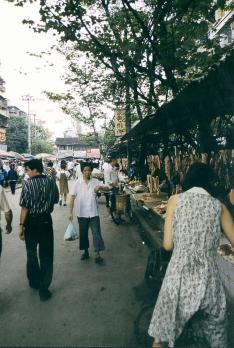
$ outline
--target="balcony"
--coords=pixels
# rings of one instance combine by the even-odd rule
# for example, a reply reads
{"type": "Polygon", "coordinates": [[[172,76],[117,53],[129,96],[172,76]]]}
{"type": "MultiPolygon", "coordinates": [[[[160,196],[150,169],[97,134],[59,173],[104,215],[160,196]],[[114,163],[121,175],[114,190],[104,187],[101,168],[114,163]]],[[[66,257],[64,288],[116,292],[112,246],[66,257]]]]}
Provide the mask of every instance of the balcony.
{"type": "Polygon", "coordinates": [[[0,92],[5,93],[6,89],[5,90],[5,86],[0,84],[0,92]]]}
{"type": "Polygon", "coordinates": [[[7,109],[3,108],[0,104],[0,116],[3,116],[8,118],[8,113],[7,109]]]}

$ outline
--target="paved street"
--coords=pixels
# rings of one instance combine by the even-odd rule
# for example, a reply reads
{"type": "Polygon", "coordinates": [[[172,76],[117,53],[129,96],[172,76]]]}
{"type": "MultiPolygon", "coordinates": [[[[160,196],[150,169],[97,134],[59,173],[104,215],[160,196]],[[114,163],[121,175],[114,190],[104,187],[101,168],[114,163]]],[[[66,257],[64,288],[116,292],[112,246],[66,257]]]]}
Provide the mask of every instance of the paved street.
{"type": "MultiPolygon", "coordinates": [[[[24,242],[20,241],[18,237],[19,211],[18,205],[20,190],[17,190],[15,197],[7,193],[13,209],[14,217],[13,231],[11,235],[3,234],[3,251],[0,269],[0,321],[1,325],[0,346],[56,346],[101,347],[105,346],[116,347],[136,347],[137,345],[134,333],[134,321],[141,308],[141,304],[136,297],[136,289],[143,280],[148,252],[148,248],[142,243],[137,225],[126,225],[116,226],[109,219],[105,206],[103,197],[100,201],[100,207],[103,236],[106,246],[106,250],[103,254],[106,263],[102,266],[95,264],[93,251],[90,247],[91,257],[89,261],[80,261],[80,253],[78,249],[78,241],[66,242],[62,238],[67,225],[68,207],[61,207],[57,205],[53,214],[55,242],[55,253],[54,276],[51,288],[53,295],[51,300],[44,303],[40,302],[38,293],[28,287],[25,272],[25,264],[26,258],[24,242]]],[[[2,227],[5,223],[2,216],[2,227]]]]}

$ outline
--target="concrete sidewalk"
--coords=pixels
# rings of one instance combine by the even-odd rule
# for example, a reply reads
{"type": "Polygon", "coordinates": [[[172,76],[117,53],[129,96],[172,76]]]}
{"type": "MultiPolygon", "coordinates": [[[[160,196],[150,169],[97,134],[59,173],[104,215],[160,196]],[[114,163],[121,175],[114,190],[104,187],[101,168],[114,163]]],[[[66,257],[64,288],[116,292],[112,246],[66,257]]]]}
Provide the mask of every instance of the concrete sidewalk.
{"type": "MultiPolygon", "coordinates": [[[[70,242],[64,242],[63,236],[68,223],[68,207],[56,206],[53,214],[55,238],[55,253],[54,276],[51,288],[53,295],[51,300],[44,303],[40,302],[38,293],[28,287],[25,272],[25,263],[26,259],[24,242],[20,241],[18,237],[19,211],[18,205],[20,190],[17,190],[15,195],[7,194],[12,205],[14,216],[13,232],[9,235],[3,234],[3,251],[0,269],[0,318],[1,326],[0,347],[26,346],[63,347],[138,347],[134,331],[134,322],[142,306],[135,294],[135,290],[143,280],[147,258],[149,250],[142,242],[137,225],[123,225],[117,226],[109,219],[103,197],[100,201],[101,223],[106,250],[103,254],[105,261],[103,267],[94,263],[93,247],[90,248],[91,259],[87,261],[80,261],[80,253],[78,249],[78,241],[70,242]]],[[[2,219],[2,228],[5,223],[2,219]]]]}

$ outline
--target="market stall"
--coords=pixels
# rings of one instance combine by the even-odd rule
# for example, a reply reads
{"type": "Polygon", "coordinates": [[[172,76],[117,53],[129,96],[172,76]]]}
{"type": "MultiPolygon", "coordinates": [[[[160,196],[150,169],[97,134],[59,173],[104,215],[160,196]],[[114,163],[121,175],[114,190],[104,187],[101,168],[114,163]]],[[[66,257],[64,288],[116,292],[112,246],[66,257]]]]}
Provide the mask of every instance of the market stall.
{"type": "MultiPolygon", "coordinates": [[[[143,228],[146,232],[152,246],[157,247],[162,243],[164,220],[168,195],[181,192],[181,184],[188,168],[195,162],[201,162],[210,164],[216,175],[216,190],[219,198],[224,198],[234,181],[234,145],[233,141],[234,119],[233,99],[234,85],[234,51],[233,51],[221,60],[219,65],[212,67],[204,78],[194,81],[180,92],[176,98],[165,104],[153,115],[147,116],[126,134],[118,144],[118,148],[123,152],[127,140],[132,144],[133,150],[144,150],[144,157],[139,151],[135,158],[139,167],[146,166],[148,171],[146,178],[143,182],[136,180],[131,181],[127,188],[131,194],[132,207],[143,228]],[[162,184],[163,179],[162,174],[168,180],[172,191],[166,190],[167,195],[162,196],[163,189],[162,184]],[[199,130],[197,138],[192,138],[195,131],[199,130]],[[215,133],[208,132],[212,126],[215,133]]],[[[217,254],[217,260],[223,282],[229,296],[234,300],[234,252],[227,240],[222,239],[217,254]]],[[[138,175],[136,179],[142,179],[142,175],[138,175]]]]}

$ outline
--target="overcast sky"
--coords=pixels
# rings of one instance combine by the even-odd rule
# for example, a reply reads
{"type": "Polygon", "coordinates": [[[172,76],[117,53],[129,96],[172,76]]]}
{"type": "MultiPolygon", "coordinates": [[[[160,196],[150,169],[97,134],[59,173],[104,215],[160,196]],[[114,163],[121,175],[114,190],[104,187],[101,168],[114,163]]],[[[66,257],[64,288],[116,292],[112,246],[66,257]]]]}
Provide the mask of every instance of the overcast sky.
{"type": "Polygon", "coordinates": [[[63,82],[60,77],[63,73],[65,68],[65,63],[62,57],[49,48],[56,42],[52,33],[42,34],[35,33],[26,25],[22,25],[22,20],[31,17],[38,18],[38,10],[36,5],[30,5],[23,7],[16,7],[12,4],[4,0],[0,0],[0,74],[4,79],[6,83],[6,92],[5,96],[9,101],[9,105],[14,105],[27,112],[27,103],[21,99],[23,95],[29,94],[35,99],[30,104],[30,113],[36,114],[36,118],[45,121],[45,126],[53,133],[53,137],[58,136],[63,136],[63,132],[68,128],[72,128],[72,123],[70,118],[62,113],[57,104],[51,102],[41,93],[45,90],[56,92],[62,92],[66,90],[63,82]],[[39,54],[42,52],[52,51],[52,55],[39,58],[30,55],[29,53],[34,53],[39,54]]]}

